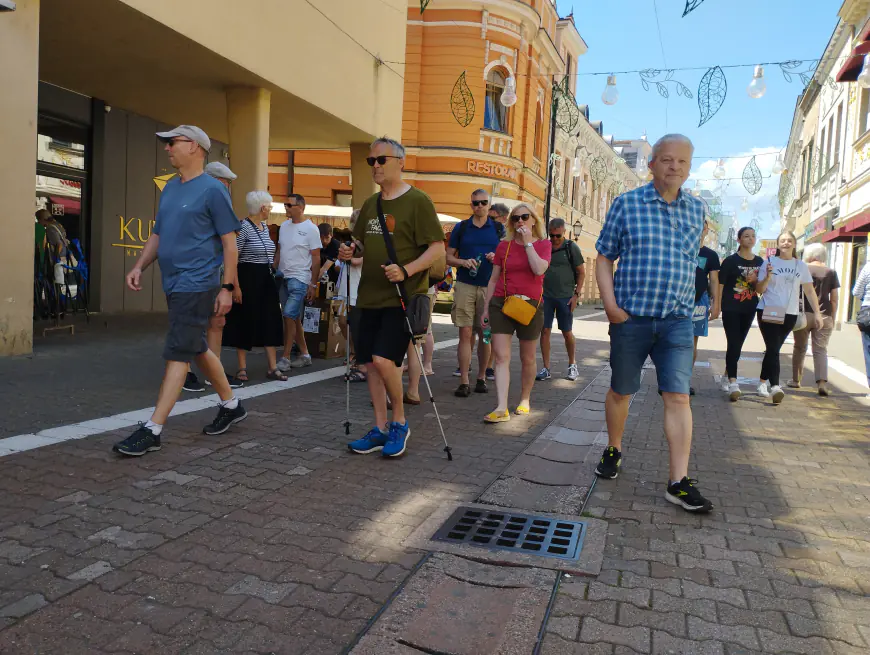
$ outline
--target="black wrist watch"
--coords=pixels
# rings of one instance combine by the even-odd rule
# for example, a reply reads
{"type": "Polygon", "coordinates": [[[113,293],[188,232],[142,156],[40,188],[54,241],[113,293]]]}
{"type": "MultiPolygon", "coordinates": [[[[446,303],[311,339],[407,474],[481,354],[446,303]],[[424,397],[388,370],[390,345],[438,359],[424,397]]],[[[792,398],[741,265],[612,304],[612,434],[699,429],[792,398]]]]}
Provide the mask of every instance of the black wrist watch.
{"type": "Polygon", "coordinates": [[[235,285],[231,283],[229,284],[224,284],[220,287],[231,292],[235,291],[235,285]]]}

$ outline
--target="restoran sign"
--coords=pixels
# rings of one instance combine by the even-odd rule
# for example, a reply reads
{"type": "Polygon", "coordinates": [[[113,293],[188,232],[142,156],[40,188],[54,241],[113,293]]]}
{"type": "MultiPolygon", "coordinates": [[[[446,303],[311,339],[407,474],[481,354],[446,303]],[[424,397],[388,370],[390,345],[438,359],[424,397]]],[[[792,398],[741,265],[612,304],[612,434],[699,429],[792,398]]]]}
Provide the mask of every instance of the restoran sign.
{"type": "Polygon", "coordinates": [[[467,167],[468,172],[491,176],[501,177],[515,181],[518,179],[518,172],[516,168],[486,161],[468,160],[467,167]]]}

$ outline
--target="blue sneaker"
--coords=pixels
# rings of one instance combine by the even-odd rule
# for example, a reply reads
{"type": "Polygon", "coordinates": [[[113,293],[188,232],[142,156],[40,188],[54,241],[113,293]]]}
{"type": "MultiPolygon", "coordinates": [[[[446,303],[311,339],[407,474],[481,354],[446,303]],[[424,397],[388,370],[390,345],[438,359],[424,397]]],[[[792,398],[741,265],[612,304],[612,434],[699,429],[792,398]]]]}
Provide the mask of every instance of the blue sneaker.
{"type": "Polygon", "coordinates": [[[410,435],[410,428],[407,421],[403,425],[396,422],[390,423],[390,431],[385,444],[382,450],[383,457],[397,457],[405,453],[407,441],[410,435]]]}
{"type": "Polygon", "coordinates": [[[382,450],[388,440],[388,435],[383,433],[379,427],[374,427],[363,437],[348,444],[349,451],[359,454],[366,454],[382,450]]]}

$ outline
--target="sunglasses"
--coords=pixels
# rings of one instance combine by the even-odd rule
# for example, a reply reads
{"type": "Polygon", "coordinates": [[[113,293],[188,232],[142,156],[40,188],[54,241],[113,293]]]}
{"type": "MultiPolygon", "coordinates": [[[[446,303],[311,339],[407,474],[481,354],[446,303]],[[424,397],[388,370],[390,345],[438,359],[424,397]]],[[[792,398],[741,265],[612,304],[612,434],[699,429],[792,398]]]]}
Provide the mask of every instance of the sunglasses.
{"type": "Polygon", "coordinates": [[[531,218],[531,214],[527,213],[524,214],[516,214],[511,216],[511,221],[516,222],[523,221],[527,221],[531,218]]]}
{"type": "Polygon", "coordinates": [[[488,200],[473,200],[471,204],[475,207],[482,206],[486,206],[490,203],[489,202],[488,200]]]}
{"type": "Polygon", "coordinates": [[[189,139],[178,138],[175,138],[168,140],[167,143],[170,147],[174,147],[177,143],[192,143],[193,141],[189,139]]]}
{"type": "Polygon", "coordinates": [[[558,234],[550,233],[549,235],[550,239],[558,239],[563,238],[564,235],[562,234],[558,234]]]}
{"type": "Polygon", "coordinates": [[[284,205],[285,209],[289,210],[290,209],[297,206],[298,205],[288,203],[284,203],[284,205]]]}
{"type": "Polygon", "coordinates": [[[383,156],[371,157],[366,158],[366,162],[370,167],[374,167],[375,163],[379,164],[380,166],[384,166],[388,159],[401,159],[400,157],[392,156],[383,156]]]}

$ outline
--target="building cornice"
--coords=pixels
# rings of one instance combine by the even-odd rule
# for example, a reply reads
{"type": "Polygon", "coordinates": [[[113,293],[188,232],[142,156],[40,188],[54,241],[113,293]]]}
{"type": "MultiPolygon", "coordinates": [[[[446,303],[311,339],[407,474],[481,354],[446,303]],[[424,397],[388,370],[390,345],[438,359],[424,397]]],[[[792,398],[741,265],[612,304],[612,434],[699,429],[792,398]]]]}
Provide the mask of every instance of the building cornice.
{"type": "Polygon", "coordinates": [[[584,54],[588,51],[588,46],[579,33],[573,21],[569,19],[560,19],[557,23],[557,33],[561,32],[563,37],[567,40],[569,47],[569,51],[576,56],[580,56],[584,54]],[[573,49],[569,46],[573,45],[573,49]]]}
{"type": "Polygon", "coordinates": [[[861,25],[865,21],[870,10],[870,0],[845,0],[838,13],[842,21],[851,25],[861,25]]]}
{"type": "MultiPolygon", "coordinates": [[[[424,23],[428,15],[435,10],[472,10],[479,11],[483,10],[497,13],[498,15],[510,18],[522,24],[531,32],[542,26],[542,18],[538,11],[520,0],[439,0],[436,4],[430,7],[422,16],[424,23]]],[[[420,5],[419,0],[408,0],[408,8],[419,11],[420,5]]]]}

